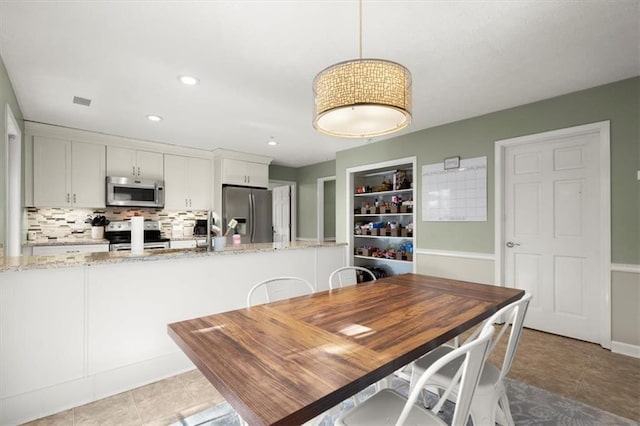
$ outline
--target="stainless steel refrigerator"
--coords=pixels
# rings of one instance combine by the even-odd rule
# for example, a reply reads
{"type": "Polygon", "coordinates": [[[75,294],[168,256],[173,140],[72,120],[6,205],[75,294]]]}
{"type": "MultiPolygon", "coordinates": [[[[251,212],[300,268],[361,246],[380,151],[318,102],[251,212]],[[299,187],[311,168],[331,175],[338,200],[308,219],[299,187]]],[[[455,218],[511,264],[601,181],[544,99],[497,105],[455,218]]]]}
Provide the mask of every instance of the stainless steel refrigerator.
{"type": "Polygon", "coordinates": [[[261,243],[273,241],[272,215],[272,196],[271,191],[264,189],[233,186],[223,186],[222,193],[222,224],[223,232],[226,232],[227,225],[231,219],[235,219],[238,224],[234,233],[240,234],[242,243],[261,243]]]}

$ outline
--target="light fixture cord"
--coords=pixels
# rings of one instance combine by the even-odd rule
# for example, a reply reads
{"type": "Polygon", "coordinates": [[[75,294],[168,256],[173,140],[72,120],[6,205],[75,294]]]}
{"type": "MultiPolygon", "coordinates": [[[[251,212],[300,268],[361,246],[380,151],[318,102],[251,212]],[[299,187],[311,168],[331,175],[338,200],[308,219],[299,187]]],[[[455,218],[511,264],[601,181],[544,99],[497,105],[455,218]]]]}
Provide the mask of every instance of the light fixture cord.
{"type": "Polygon", "coordinates": [[[359,59],[362,59],[362,38],[363,31],[362,29],[363,25],[362,14],[363,4],[363,0],[360,0],[359,3],[359,59]]]}

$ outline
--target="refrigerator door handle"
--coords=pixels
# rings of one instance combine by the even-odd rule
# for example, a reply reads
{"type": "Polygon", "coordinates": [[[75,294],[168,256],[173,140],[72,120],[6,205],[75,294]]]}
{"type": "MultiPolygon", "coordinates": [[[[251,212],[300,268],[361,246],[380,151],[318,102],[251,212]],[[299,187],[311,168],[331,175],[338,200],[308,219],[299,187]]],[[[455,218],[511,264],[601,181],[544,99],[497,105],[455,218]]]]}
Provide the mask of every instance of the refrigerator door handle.
{"type": "Polygon", "coordinates": [[[255,202],[254,197],[252,193],[250,193],[249,196],[249,213],[250,227],[249,232],[250,238],[250,242],[253,243],[255,239],[255,202]]]}

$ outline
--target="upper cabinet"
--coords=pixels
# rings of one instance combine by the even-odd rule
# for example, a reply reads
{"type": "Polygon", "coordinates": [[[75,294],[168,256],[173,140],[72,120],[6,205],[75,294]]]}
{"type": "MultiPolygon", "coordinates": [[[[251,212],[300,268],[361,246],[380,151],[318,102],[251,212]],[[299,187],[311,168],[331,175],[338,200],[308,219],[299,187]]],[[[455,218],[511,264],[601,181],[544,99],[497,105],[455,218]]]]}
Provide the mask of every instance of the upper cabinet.
{"type": "Polygon", "coordinates": [[[222,184],[238,185],[256,187],[267,188],[269,179],[268,174],[268,164],[258,163],[240,160],[224,158],[222,161],[222,184]]]}
{"type": "Polygon", "coordinates": [[[85,207],[96,208],[105,207],[105,145],[80,142],[62,139],[34,136],[33,143],[33,205],[47,207],[85,207]]]}
{"type": "Polygon", "coordinates": [[[107,146],[107,175],[112,176],[131,177],[145,179],[164,180],[163,154],[158,152],[154,152],[138,150],[116,146],[107,146]]]}
{"type": "Polygon", "coordinates": [[[207,210],[211,208],[211,188],[212,183],[211,160],[207,159],[197,158],[165,154],[164,159],[165,183],[165,209],[170,210],[207,210]]]}

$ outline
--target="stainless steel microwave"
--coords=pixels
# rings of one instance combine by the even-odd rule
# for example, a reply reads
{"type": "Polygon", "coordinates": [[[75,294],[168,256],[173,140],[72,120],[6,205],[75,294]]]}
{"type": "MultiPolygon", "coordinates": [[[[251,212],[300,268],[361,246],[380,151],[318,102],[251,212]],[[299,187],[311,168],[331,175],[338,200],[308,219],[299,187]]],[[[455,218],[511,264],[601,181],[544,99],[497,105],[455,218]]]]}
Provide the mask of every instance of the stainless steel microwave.
{"type": "Polygon", "coordinates": [[[106,206],[129,207],[142,207],[163,208],[165,199],[164,190],[164,182],[155,180],[108,176],[106,179],[106,206]]]}

